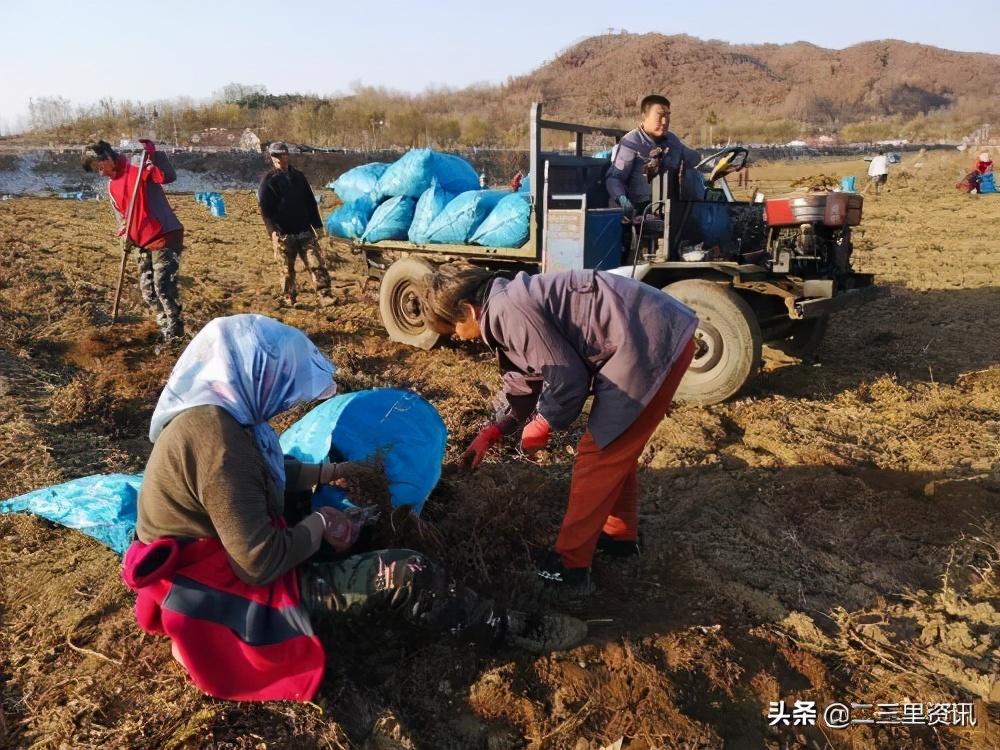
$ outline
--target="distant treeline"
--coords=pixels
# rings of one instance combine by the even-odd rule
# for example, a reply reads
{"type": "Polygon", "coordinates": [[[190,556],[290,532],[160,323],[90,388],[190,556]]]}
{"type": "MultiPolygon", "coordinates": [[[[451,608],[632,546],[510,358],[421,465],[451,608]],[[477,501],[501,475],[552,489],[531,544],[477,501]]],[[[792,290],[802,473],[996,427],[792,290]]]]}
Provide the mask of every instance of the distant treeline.
{"type": "MultiPolygon", "coordinates": [[[[349,95],[333,97],[293,94],[269,94],[264,87],[230,83],[205,103],[186,98],[146,103],[107,98],[87,107],[75,107],[63,97],[34,98],[29,107],[29,131],[17,139],[34,142],[82,143],[99,137],[114,141],[152,135],[165,142],[190,145],[192,136],[216,127],[238,132],[250,127],[263,141],[284,140],[316,146],[368,150],[430,146],[443,149],[462,147],[526,148],[528,133],[528,109],[532,99],[548,102],[546,115],[581,122],[630,128],[636,123],[635,113],[615,115],[605,107],[594,112],[585,102],[564,97],[547,99],[545,91],[517,85],[517,81],[501,86],[475,86],[460,90],[429,90],[417,96],[357,85],[349,95]]],[[[753,143],[781,143],[819,132],[839,135],[844,142],[866,142],[901,137],[920,142],[957,140],[982,123],[983,108],[960,100],[952,107],[910,117],[896,116],[851,121],[853,115],[821,97],[804,97],[793,115],[773,117],[739,112],[728,113],[677,111],[672,128],[693,145],[732,142],[753,143]]],[[[587,147],[597,149],[610,145],[597,139],[587,147]]]]}

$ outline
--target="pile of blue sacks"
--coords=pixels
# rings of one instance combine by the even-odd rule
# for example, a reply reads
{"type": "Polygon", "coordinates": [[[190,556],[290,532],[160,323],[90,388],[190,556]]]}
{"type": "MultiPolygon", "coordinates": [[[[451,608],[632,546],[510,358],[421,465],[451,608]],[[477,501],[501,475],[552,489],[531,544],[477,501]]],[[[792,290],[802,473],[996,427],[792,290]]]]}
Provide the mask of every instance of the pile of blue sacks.
{"type": "Polygon", "coordinates": [[[224,199],[220,192],[195,192],[195,198],[196,202],[207,207],[212,215],[219,218],[225,218],[226,212],[224,199]]]}
{"type": "Polygon", "coordinates": [[[372,243],[388,240],[401,240],[419,244],[477,244],[493,247],[521,247],[528,241],[530,208],[527,180],[518,193],[480,189],[478,176],[472,165],[461,157],[440,153],[430,149],[412,149],[392,164],[376,163],[365,164],[351,169],[329,184],[344,203],[326,218],[326,228],[330,235],[372,243]]]}

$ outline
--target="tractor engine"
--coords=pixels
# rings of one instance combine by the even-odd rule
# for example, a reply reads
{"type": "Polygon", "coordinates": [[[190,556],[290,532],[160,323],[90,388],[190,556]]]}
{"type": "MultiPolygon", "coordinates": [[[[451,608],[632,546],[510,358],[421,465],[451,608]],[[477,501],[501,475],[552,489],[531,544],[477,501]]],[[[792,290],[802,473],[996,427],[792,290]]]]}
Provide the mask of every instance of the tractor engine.
{"type": "Polygon", "coordinates": [[[765,220],[768,230],[768,249],[772,271],[806,277],[832,276],[850,271],[850,257],[852,252],[851,227],[861,223],[863,197],[854,193],[832,192],[815,192],[810,194],[765,200],[765,220]]]}

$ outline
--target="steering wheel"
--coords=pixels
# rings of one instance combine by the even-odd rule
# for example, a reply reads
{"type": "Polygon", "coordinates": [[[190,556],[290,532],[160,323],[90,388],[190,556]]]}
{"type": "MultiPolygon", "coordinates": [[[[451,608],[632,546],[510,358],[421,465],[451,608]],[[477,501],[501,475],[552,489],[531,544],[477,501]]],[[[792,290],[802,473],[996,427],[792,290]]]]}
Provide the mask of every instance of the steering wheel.
{"type": "Polygon", "coordinates": [[[746,165],[749,155],[748,151],[745,147],[735,146],[725,148],[702,159],[695,168],[698,169],[715,160],[709,179],[710,184],[724,175],[742,170],[746,165]]]}

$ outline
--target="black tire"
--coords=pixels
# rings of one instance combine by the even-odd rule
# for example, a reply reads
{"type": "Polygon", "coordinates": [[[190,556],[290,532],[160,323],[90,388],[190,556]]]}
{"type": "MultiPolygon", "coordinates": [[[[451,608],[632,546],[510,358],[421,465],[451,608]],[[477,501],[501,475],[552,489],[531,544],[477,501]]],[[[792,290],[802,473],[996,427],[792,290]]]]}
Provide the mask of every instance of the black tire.
{"type": "Polygon", "coordinates": [[[727,285],[691,278],[668,285],[664,290],[694,310],[700,319],[695,336],[697,348],[691,366],[681,382],[676,395],[677,401],[697,405],[709,405],[722,402],[735,394],[756,375],[760,368],[762,352],[762,338],[759,323],[750,305],[727,285]]]}
{"type": "Polygon", "coordinates": [[[396,261],[390,265],[380,282],[379,295],[379,306],[382,322],[391,340],[427,350],[436,344],[440,335],[426,326],[420,310],[419,295],[423,277],[434,271],[433,265],[421,259],[410,256],[396,261]]]}

